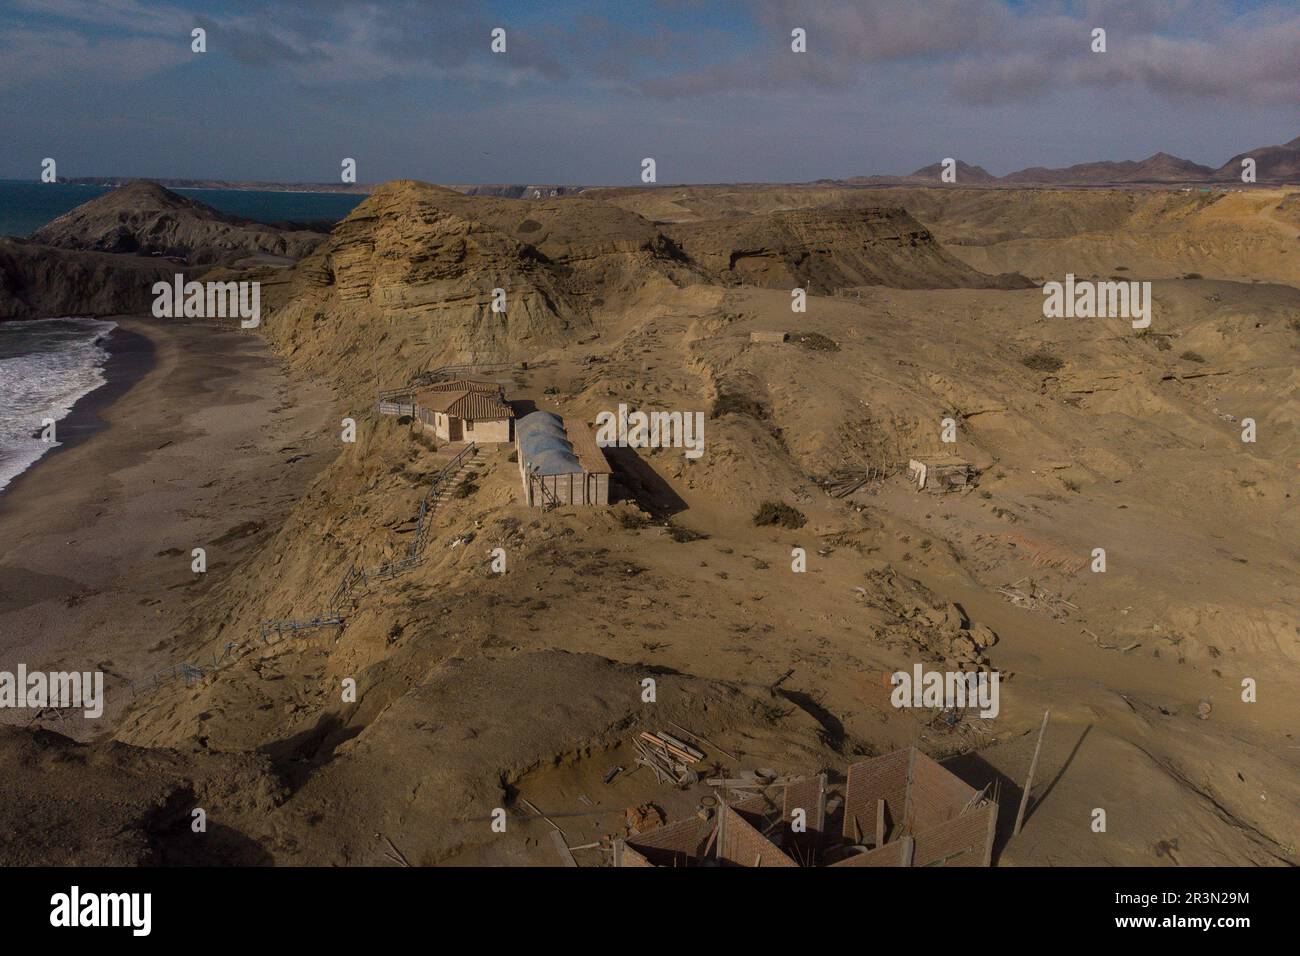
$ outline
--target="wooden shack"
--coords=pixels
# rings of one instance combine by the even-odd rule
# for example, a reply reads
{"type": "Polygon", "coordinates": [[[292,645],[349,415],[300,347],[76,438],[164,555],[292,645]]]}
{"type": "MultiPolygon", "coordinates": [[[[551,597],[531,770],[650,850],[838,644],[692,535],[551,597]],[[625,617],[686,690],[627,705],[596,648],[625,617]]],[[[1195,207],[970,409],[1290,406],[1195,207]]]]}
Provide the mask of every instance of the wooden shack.
{"type": "Polygon", "coordinates": [[[544,411],[535,411],[516,422],[515,441],[525,501],[530,507],[551,507],[561,505],[604,506],[609,504],[609,480],[612,470],[589,428],[583,422],[544,411]]]}
{"type": "Polygon", "coordinates": [[[931,493],[945,493],[964,490],[970,483],[973,474],[970,464],[962,458],[951,455],[928,455],[911,459],[908,468],[908,479],[917,483],[917,491],[927,491],[931,493]]]}
{"type": "Polygon", "coordinates": [[[843,809],[839,834],[826,824],[826,775],[789,778],[780,804],[763,794],[723,791],[723,804],[711,819],[690,815],[674,823],[614,841],[614,867],[774,866],[897,867],[986,867],[991,866],[999,805],[989,786],[977,790],[913,746],[850,765],[840,798],[843,809]],[[795,809],[804,809],[805,829],[798,832],[792,825],[795,809]]]}

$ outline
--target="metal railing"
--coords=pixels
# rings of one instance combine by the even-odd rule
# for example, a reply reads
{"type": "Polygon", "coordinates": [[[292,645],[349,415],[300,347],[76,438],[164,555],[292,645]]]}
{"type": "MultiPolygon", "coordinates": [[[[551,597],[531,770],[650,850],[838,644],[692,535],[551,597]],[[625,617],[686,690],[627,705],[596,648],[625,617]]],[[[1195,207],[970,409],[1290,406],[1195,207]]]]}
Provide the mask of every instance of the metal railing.
{"type": "Polygon", "coordinates": [[[413,412],[391,412],[384,409],[393,407],[412,407],[412,402],[400,402],[399,399],[412,398],[416,390],[447,380],[467,375],[496,373],[513,370],[518,367],[527,368],[527,363],[501,363],[450,365],[415,374],[405,385],[377,389],[377,403],[381,412],[387,414],[413,414],[413,412]]]}

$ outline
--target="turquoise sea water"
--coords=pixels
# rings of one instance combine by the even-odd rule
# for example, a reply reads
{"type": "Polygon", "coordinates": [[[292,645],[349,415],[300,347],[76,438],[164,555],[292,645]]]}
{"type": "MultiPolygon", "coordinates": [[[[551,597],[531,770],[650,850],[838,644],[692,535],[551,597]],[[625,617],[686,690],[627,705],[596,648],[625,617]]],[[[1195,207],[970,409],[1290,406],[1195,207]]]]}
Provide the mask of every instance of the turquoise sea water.
{"type": "MultiPolygon", "coordinates": [[[[217,189],[178,189],[174,191],[229,214],[263,222],[341,220],[366,197],[358,194],[254,191],[217,189]]],[[[110,187],[42,183],[28,180],[0,180],[0,235],[26,237],[37,229],[81,204],[111,191],[110,187]]]]}

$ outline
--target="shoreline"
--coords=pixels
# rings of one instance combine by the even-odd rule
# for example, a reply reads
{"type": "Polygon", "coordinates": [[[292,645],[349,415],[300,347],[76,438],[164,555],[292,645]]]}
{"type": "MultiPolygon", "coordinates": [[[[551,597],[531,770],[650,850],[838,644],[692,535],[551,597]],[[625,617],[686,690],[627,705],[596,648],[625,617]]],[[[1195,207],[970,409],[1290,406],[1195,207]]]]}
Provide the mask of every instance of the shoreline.
{"type": "MultiPolygon", "coordinates": [[[[191,617],[195,604],[276,533],[289,509],[338,448],[329,427],[334,398],[323,386],[291,379],[262,338],[214,323],[111,315],[118,326],[104,384],[81,398],[61,422],[63,442],[14,479],[0,496],[0,670],[103,670],[106,702],[102,718],[50,714],[35,723],[84,741],[109,733],[133,696],[129,686],[182,658],[185,637],[198,625],[191,617]],[[191,571],[191,551],[198,546],[206,550],[207,573],[191,571]],[[256,529],[231,538],[232,529],[256,529]]],[[[36,711],[0,709],[0,724],[32,724],[36,711]]]]}
{"type": "Polygon", "coordinates": [[[107,334],[101,344],[108,356],[102,367],[105,382],[78,399],[66,415],[56,423],[57,444],[42,455],[0,489],[0,515],[6,511],[8,496],[60,454],[72,450],[109,426],[103,415],[110,408],[153,370],[157,361],[155,344],[148,336],[125,328],[120,324],[107,334]]]}

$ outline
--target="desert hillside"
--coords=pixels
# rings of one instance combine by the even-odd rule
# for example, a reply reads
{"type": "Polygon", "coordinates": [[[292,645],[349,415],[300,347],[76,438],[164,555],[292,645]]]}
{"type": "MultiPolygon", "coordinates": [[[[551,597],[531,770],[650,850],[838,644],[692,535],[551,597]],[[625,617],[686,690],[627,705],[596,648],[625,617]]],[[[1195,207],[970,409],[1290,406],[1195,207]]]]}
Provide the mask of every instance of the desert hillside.
{"type": "Polygon", "coordinates": [[[245,863],[383,864],[392,844],[412,863],[557,863],[544,813],[560,819],[582,865],[609,865],[610,836],[626,834],[626,809],[654,806],[670,821],[690,817],[707,788],[673,790],[636,765],[636,732],[682,726],[703,741],[710,773],[841,774],[848,762],[914,743],[975,787],[1001,787],[997,864],[1294,865],[1300,830],[1300,759],[1292,729],[1300,656],[1300,513],[1295,496],[1300,340],[1300,254],[1295,193],[723,187],[599,190],[536,200],[478,196],[406,180],[381,186],[292,270],[218,273],[268,276],[262,334],[294,373],[334,389],[333,418],[357,421],[357,442],[340,443],[285,518],[197,594],[159,646],[176,659],[218,666],[142,692],[107,740],[38,757],[38,739],[3,739],[38,789],[40,760],[85,759],[129,808],[102,822],[123,835],[104,858],[177,852],[176,815],[143,809],[201,798],[228,830],[221,853],[245,863]],[[607,449],[618,501],[609,508],[527,508],[512,445],[486,446],[455,469],[418,532],[431,483],[458,451],[375,407],[375,389],[457,363],[509,363],[491,372],[520,413],[542,407],[587,424],[618,407],[703,413],[705,454],[688,459],[681,448],[607,449]],[[916,665],[1002,674],[1000,715],[891,707],[889,673],[916,665]],[[1136,331],[1125,318],[1045,319],[1039,283],[1066,275],[1152,282],[1152,325],[1136,331]],[[903,472],[913,456],[958,454],[974,476],[964,492],[920,493],[903,472]],[[1045,708],[1052,708],[1030,827],[1013,840],[1008,831],[1045,708]],[[337,608],[343,625],[268,633],[263,622],[317,620],[337,608]],[[826,480],[848,473],[867,476],[847,497],[828,494],[826,480]],[[505,837],[488,825],[496,807],[513,814],[505,837]],[[1112,814],[1107,834],[1089,830],[1095,807],[1112,814]],[[792,311],[792,288],[809,289],[806,312],[792,311]],[[1258,683],[1258,703],[1242,701],[1242,679],[1258,683]],[[1257,423],[1257,442],[1240,440],[1245,418],[1257,423]],[[752,332],[788,332],[784,341],[753,341],[752,332]],[[657,680],[657,701],[641,698],[645,678],[657,680]],[[1106,550],[1105,573],[1091,570],[1095,548],[1106,550]]]}

